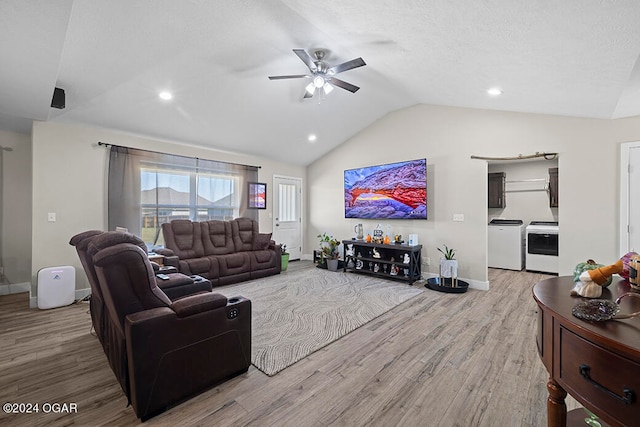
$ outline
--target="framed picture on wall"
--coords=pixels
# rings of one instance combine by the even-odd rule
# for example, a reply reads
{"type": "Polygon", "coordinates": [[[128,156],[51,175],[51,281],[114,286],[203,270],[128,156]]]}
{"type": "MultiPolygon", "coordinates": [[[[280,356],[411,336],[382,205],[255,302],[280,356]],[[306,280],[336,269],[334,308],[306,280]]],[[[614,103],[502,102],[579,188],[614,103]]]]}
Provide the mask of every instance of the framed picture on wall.
{"type": "Polygon", "coordinates": [[[249,182],[248,192],[249,196],[249,201],[248,208],[257,209],[266,209],[266,183],[249,182]]]}

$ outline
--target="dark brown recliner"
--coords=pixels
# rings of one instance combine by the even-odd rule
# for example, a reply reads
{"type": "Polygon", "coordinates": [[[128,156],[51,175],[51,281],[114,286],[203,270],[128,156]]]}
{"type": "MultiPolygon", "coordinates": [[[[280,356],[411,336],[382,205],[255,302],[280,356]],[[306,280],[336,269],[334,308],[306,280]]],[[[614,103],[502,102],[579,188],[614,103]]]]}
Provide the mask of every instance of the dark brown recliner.
{"type": "MultiPolygon", "coordinates": [[[[146,246],[143,240],[133,234],[117,232],[106,232],[98,230],[88,230],[71,237],[69,244],[75,247],[91,288],[90,313],[94,330],[101,343],[105,345],[105,335],[108,329],[108,320],[104,314],[104,299],[98,283],[92,259],[89,253],[89,243],[96,237],[106,233],[112,237],[103,240],[99,248],[94,247],[94,252],[109,245],[120,243],[132,243],[146,250],[146,246]]],[[[182,274],[171,273],[166,276],[170,277],[158,284],[168,297],[172,300],[201,292],[209,292],[213,289],[209,281],[196,279],[182,274]]]]}
{"type": "Polygon", "coordinates": [[[80,260],[88,279],[91,290],[91,297],[89,302],[92,325],[99,340],[104,345],[105,341],[104,336],[107,328],[106,324],[107,320],[104,313],[104,299],[99,286],[92,259],[87,253],[89,242],[96,236],[103,234],[103,231],[97,230],[88,230],[72,237],[69,243],[76,248],[80,260]]]}
{"type": "Polygon", "coordinates": [[[227,298],[222,295],[210,292],[193,295],[172,302],[157,285],[153,269],[144,250],[132,243],[109,244],[113,236],[106,233],[93,239],[89,246],[106,309],[113,330],[110,337],[108,360],[138,417],[145,420],[190,397],[228,378],[247,371],[250,364],[251,344],[251,302],[243,297],[227,298]]]}

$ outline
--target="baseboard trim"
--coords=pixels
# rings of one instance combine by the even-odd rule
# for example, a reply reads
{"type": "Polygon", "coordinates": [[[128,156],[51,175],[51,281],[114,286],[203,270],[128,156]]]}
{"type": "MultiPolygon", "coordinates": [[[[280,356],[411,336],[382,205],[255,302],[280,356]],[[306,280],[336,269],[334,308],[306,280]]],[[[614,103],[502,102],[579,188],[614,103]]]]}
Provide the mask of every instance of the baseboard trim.
{"type": "Polygon", "coordinates": [[[29,292],[31,287],[31,283],[27,282],[12,284],[6,284],[0,285],[0,295],[16,294],[17,293],[29,292]]]}
{"type": "MultiPolygon", "coordinates": [[[[78,301],[81,300],[92,293],[90,288],[86,288],[84,289],[76,289],[75,292],[74,297],[74,301],[78,301]]],[[[31,295],[29,301],[29,307],[32,308],[38,308],[38,305],[37,296],[35,296],[31,295]]]]}

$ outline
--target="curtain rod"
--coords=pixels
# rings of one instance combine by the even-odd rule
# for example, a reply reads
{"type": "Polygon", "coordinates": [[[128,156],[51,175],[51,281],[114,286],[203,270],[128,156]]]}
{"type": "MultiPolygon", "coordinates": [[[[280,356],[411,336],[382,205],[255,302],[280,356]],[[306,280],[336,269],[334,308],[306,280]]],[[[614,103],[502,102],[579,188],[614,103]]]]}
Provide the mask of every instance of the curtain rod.
{"type": "Polygon", "coordinates": [[[165,153],[151,150],[148,150],[131,147],[123,146],[115,144],[100,142],[102,141],[98,141],[98,146],[103,146],[107,147],[112,146],[121,148],[132,149],[143,151],[147,151],[153,153],[165,155],[169,155],[181,157],[190,159],[203,160],[214,161],[222,163],[237,165],[247,167],[251,167],[261,169],[261,166],[249,165],[230,162],[217,160],[207,159],[203,159],[198,157],[194,157],[174,154],[165,153]]]}
{"type": "Polygon", "coordinates": [[[558,153],[544,153],[537,152],[534,154],[529,155],[525,155],[519,154],[518,156],[510,157],[492,157],[478,156],[472,155],[470,159],[493,160],[519,160],[535,158],[542,157],[546,160],[553,160],[557,157],[558,153]]]}

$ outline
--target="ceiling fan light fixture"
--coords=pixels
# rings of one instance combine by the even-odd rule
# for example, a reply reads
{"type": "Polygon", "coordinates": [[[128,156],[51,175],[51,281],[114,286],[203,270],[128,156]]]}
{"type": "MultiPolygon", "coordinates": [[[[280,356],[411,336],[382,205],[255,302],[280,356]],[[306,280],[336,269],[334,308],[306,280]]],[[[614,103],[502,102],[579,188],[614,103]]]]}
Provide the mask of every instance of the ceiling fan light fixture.
{"type": "Polygon", "coordinates": [[[325,84],[325,80],[322,76],[316,75],[313,80],[313,84],[316,88],[320,88],[324,86],[325,84]]]}
{"type": "Polygon", "coordinates": [[[323,88],[325,95],[327,95],[334,89],[332,85],[327,82],[326,81],[323,87],[323,88]]]}
{"type": "Polygon", "coordinates": [[[172,93],[168,91],[161,91],[158,95],[160,99],[167,101],[172,99],[173,97],[172,93]]]}
{"type": "Polygon", "coordinates": [[[312,97],[315,92],[316,87],[313,82],[311,83],[310,83],[305,87],[306,93],[307,91],[312,97]]]}

